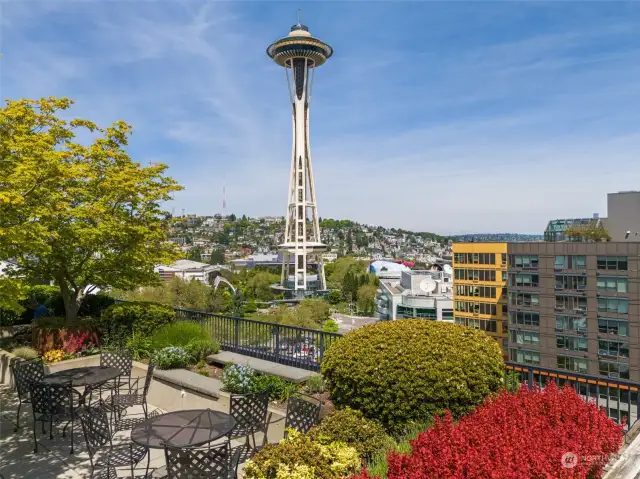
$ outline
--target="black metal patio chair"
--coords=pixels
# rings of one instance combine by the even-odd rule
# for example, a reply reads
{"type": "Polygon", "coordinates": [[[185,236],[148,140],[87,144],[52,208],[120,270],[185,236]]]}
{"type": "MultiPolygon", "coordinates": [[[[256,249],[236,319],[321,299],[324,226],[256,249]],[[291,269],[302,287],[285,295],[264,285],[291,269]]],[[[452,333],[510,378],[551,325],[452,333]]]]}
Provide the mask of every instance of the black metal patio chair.
{"type": "Polygon", "coordinates": [[[232,449],[228,441],[223,444],[201,448],[177,448],[165,446],[165,454],[168,479],[236,479],[237,471],[241,452],[240,448],[232,449]]]}
{"type": "Polygon", "coordinates": [[[321,401],[307,395],[299,393],[294,393],[289,398],[287,402],[287,410],[285,419],[285,438],[287,433],[286,429],[291,428],[303,433],[307,432],[319,423],[321,409],[322,405],[321,401]]]}
{"type": "Polygon", "coordinates": [[[37,359],[32,361],[19,361],[10,366],[13,374],[16,389],[19,402],[16,415],[16,426],[14,431],[19,430],[20,416],[20,412],[22,404],[31,403],[30,394],[31,385],[40,381],[44,378],[45,374],[44,369],[44,365],[41,359],[37,359]]]}
{"type": "Polygon", "coordinates": [[[74,404],[74,398],[78,398],[78,394],[73,387],[70,382],[63,384],[48,384],[39,382],[31,384],[30,389],[30,397],[32,406],[33,420],[34,454],[38,451],[37,433],[36,432],[38,422],[42,423],[42,433],[45,434],[45,423],[49,423],[49,438],[53,440],[53,425],[66,422],[63,430],[62,437],[66,437],[66,430],[71,424],[71,445],[70,454],[74,453],[74,442],[73,427],[74,423],[77,418],[76,411],[78,404],[74,404]]]}
{"type": "Polygon", "coordinates": [[[131,442],[120,445],[113,445],[112,438],[113,437],[106,408],[98,406],[99,407],[82,407],[79,412],[83,432],[89,455],[91,467],[91,479],[93,479],[96,469],[102,469],[102,475],[111,473],[112,468],[130,467],[131,477],[135,477],[135,467],[147,456],[147,464],[143,478],[149,474],[150,456],[145,447],[136,445],[131,442]]]}
{"type": "Polygon", "coordinates": [[[133,351],[128,349],[122,349],[124,350],[106,351],[101,352],[100,357],[100,366],[105,367],[115,367],[121,371],[121,375],[114,379],[108,381],[101,385],[100,390],[101,394],[104,390],[114,391],[118,393],[121,386],[125,383],[129,383],[131,378],[132,365],[133,361],[133,351]]]}
{"type": "Polygon", "coordinates": [[[153,362],[148,364],[146,375],[130,381],[125,393],[113,393],[106,402],[107,407],[116,415],[117,419],[121,418],[123,411],[130,407],[138,405],[143,408],[145,418],[148,418],[148,410],[147,397],[153,376],[155,366],[153,362]],[[145,382],[141,383],[142,379],[145,382]]]}
{"type": "Polygon", "coordinates": [[[272,414],[268,412],[269,390],[264,391],[245,395],[230,394],[230,415],[235,419],[236,424],[229,434],[230,439],[246,437],[246,447],[253,450],[255,452],[259,450],[256,440],[255,434],[262,431],[266,439],[268,425],[270,422],[272,414]],[[253,447],[251,447],[249,437],[253,438],[253,447]]]}

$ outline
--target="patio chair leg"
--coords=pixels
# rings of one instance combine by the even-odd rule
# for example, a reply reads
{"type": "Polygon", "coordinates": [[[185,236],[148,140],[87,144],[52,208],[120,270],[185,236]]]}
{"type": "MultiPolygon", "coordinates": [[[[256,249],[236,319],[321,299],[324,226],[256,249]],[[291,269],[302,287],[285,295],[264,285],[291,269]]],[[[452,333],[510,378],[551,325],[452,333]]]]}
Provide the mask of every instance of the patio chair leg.
{"type": "Polygon", "coordinates": [[[22,403],[20,400],[19,403],[17,410],[16,419],[16,425],[14,429],[14,432],[17,432],[19,428],[20,416],[20,411],[22,404],[22,403]]]}
{"type": "Polygon", "coordinates": [[[34,444],[34,453],[37,453],[38,451],[37,435],[36,431],[37,425],[34,418],[33,430],[34,444]]]}
{"type": "Polygon", "coordinates": [[[49,424],[50,426],[50,432],[49,439],[52,440],[53,440],[53,421],[51,420],[49,424]]]}
{"type": "Polygon", "coordinates": [[[148,419],[148,413],[146,401],[142,403],[142,405],[144,413],[145,419],[148,419]]]}

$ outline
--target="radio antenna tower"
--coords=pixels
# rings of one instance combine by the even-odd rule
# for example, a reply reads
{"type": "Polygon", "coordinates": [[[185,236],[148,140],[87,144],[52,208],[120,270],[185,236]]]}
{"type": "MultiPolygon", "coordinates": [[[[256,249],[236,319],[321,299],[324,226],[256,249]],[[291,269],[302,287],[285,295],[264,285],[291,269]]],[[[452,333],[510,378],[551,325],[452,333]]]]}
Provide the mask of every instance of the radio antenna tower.
{"type": "Polygon", "coordinates": [[[222,194],[222,201],[223,217],[226,217],[226,183],[223,183],[222,194]]]}

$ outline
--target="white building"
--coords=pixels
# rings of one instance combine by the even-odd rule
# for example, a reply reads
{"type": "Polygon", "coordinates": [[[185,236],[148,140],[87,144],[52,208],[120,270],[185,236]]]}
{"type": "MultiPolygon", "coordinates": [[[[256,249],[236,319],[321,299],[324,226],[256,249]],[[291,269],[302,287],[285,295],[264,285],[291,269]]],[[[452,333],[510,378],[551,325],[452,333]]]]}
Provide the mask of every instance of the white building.
{"type": "Polygon", "coordinates": [[[329,252],[328,253],[324,253],[322,254],[322,258],[324,263],[332,263],[336,261],[338,256],[337,253],[333,253],[329,252]]]}
{"type": "Polygon", "coordinates": [[[380,282],[376,301],[379,320],[390,320],[406,318],[422,318],[443,321],[453,322],[453,279],[451,274],[443,271],[401,271],[397,269],[392,272],[394,277],[390,273],[386,277],[380,276],[380,282]]]}
{"type": "Polygon", "coordinates": [[[212,273],[228,268],[218,265],[210,265],[205,263],[183,259],[181,259],[169,266],[165,265],[159,265],[154,268],[154,271],[158,273],[163,280],[169,280],[175,277],[181,278],[182,280],[189,281],[193,279],[209,284],[212,273]]]}

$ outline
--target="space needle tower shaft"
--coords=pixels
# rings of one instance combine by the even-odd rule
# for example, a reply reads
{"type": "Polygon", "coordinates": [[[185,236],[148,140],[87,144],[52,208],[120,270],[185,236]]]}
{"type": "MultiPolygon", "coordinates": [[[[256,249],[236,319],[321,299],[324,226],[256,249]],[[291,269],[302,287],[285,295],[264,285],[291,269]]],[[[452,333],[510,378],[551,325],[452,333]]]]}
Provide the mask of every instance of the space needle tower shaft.
{"type": "Polygon", "coordinates": [[[283,263],[281,283],[286,290],[293,291],[293,296],[304,296],[308,292],[327,289],[322,260],[322,252],[326,251],[326,247],[321,241],[309,141],[309,113],[315,69],[325,63],[334,51],[330,46],[310,34],[307,27],[299,23],[292,27],[288,36],[277,41],[268,47],[267,54],[279,65],[285,68],[290,101],[292,108],[293,132],[293,143],[284,240],[279,249],[283,254],[283,263]],[[310,268],[316,266],[317,274],[309,274],[310,268]]]}

